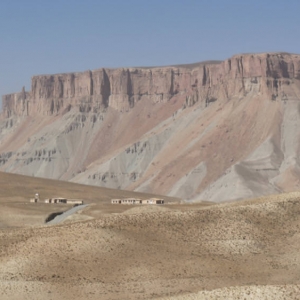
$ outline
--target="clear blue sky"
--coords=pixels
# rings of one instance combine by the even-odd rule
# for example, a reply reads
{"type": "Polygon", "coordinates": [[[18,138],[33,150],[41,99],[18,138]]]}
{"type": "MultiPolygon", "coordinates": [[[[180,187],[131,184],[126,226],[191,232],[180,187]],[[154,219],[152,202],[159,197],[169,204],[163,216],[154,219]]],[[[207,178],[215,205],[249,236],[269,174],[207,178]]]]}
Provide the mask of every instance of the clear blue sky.
{"type": "Polygon", "coordinates": [[[21,90],[22,86],[26,85],[26,90],[30,90],[30,79],[33,75],[87,70],[103,67],[149,66],[189,63],[212,59],[223,60],[237,53],[254,52],[281,51],[300,53],[300,20],[300,0],[157,0],[0,0],[0,95],[21,90]]]}

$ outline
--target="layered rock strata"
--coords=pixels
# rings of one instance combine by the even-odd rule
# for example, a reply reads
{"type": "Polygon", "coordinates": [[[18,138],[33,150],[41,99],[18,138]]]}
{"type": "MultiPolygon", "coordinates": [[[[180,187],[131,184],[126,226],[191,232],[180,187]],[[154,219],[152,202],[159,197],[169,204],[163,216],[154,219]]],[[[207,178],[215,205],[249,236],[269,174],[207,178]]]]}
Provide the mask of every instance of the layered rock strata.
{"type": "Polygon", "coordinates": [[[102,69],[77,73],[33,76],[31,91],[3,96],[3,111],[0,123],[0,170],[36,176],[68,180],[100,186],[166,194],[189,200],[208,200],[219,201],[256,196],[284,191],[294,191],[300,184],[298,179],[300,172],[300,133],[298,129],[300,121],[300,55],[284,53],[265,53],[236,55],[222,62],[216,61],[177,66],[145,68],[102,69]]]}
{"type": "Polygon", "coordinates": [[[246,93],[259,86],[258,92],[266,92],[274,99],[288,97],[284,93],[282,86],[289,83],[292,79],[300,79],[300,62],[299,55],[294,55],[283,53],[273,53],[275,54],[237,55],[222,62],[212,62],[173,67],[149,68],[107,69],[102,69],[78,73],[32,76],[31,92],[27,93],[23,92],[2,96],[4,116],[19,115],[31,115],[36,114],[49,115],[56,114],[61,110],[74,106],[79,107],[80,111],[97,111],[102,108],[111,107],[120,111],[125,111],[133,107],[140,99],[155,102],[165,102],[169,100],[176,94],[186,95],[187,104],[190,105],[200,100],[206,104],[220,98],[229,98],[237,94],[246,93]]]}

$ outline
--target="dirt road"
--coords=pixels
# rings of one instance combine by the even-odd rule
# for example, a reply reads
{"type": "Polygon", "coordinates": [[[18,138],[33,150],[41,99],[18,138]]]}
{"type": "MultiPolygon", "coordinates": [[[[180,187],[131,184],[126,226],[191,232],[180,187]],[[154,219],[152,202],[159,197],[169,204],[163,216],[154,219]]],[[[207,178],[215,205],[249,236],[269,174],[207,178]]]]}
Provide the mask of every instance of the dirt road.
{"type": "Polygon", "coordinates": [[[80,210],[81,210],[88,206],[87,204],[85,205],[81,205],[73,207],[72,208],[57,216],[52,220],[48,222],[47,221],[47,225],[56,225],[62,222],[66,219],[74,214],[80,210]]]}

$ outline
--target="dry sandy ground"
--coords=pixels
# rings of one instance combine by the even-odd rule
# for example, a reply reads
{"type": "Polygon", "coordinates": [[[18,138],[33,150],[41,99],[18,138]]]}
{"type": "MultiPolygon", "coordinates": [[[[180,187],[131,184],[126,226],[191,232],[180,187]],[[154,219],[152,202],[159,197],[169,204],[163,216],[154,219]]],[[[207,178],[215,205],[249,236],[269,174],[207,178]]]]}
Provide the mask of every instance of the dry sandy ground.
{"type": "Polygon", "coordinates": [[[220,289],[216,289],[211,291],[202,291],[198,293],[185,295],[181,296],[169,297],[161,298],[161,300],[185,300],[208,299],[216,299],[220,300],[237,299],[254,299],[252,300],[263,299],[277,300],[286,299],[299,299],[300,289],[300,285],[269,285],[265,286],[251,286],[233,287],[220,289]]]}
{"type": "Polygon", "coordinates": [[[167,205],[159,207],[120,208],[120,206],[96,204],[90,206],[82,211],[76,222],[69,221],[57,226],[37,226],[0,229],[0,299],[171,299],[299,299],[300,261],[299,249],[300,239],[300,193],[292,193],[260,199],[216,205],[167,205]]]}
{"type": "MultiPolygon", "coordinates": [[[[35,193],[39,193],[41,199],[56,197],[63,197],[77,199],[83,199],[86,205],[93,203],[95,212],[111,212],[111,205],[106,205],[111,199],[116,198],[137,197],[135,198],[147,199],[150,197],[162,197],[159,195],[153,195],[142,193],[136,193],[128,191],[116,190],[77,184],[63,181],[45,179],[6,173],[0,172],[0,228],[11,227],[24,227],[39,225],[43,224],[48,215],[54,212],[61,212],[67,210],[71,206],[59,205],[46,205],[42,203],[35,204],[29,203],[29,199],[34,197],[35,193]]],[[[179,202],[179,198],[163,197],[166,202],[179,202]]],[[[129,207],[119,207],[114,209],[115,212],[122,212],[129,207]]]]}

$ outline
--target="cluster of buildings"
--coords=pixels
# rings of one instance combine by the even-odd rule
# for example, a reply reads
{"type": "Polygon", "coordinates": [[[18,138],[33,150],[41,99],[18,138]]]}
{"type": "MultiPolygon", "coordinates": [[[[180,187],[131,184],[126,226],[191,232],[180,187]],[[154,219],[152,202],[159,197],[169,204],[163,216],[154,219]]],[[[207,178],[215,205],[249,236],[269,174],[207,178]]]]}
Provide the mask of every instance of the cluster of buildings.
{"type": "MultiPolygon", "coordinates": [[[[75,199],[70,199],[59,197],[54,197],[56,198],[52,198],[46,199],[42,202],[47,203],[52,203],[59,204],[57,203],[67,204],[78,205],[82,205],[84,203],[83,200],[75,199]]],[[[39,194],[37,193],[34,198],[30,199],[30,202],[34,203],[41,202],[39,198],[39,194]]]]}
{"type": "Polygon", "coordinates": [[[138,204],[164,204],[164,200],[159,198],[152,198],[144,200],[133,198],[125,198],[123,199],[113,199],[111,200],[111,204],[125,204],[129,205],[138,204]]]}
{"type": "MultiPolygon", "coordinates": [[[[156,198],[152,198],[143,200],[135,198],[124,198],[122,199],[113,199],[111,200],[111,204],[125,204],[129,205],[140,204],[164,204],[164,199],[156,198]]],[[[34,198],[30,199],[30,202],[35,203],[39,202],[40,203],[42,202],[47,203],[60,204],[58,203],[65,204],[80,205],[84,204],[84,201],[79,199],[71,199],[60,197],[58,197],[46,199],[44,201],[40,201],[38,192],[36,193],[34,198]]]]}

